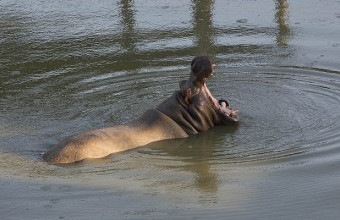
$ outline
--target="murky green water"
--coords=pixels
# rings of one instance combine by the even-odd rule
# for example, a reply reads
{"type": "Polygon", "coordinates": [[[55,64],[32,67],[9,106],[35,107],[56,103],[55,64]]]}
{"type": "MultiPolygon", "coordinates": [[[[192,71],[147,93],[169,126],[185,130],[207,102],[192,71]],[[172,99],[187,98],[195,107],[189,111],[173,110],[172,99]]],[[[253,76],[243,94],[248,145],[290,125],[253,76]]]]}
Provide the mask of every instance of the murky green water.
{"type": "Polygon", "coordinates": [[[242,1],[127,1],[66,1],[19,1],[1,0],[0,5],[0,213],[1,219],[75,219],[161,219],[335,219],[339,218],[340,186],[340,74],[340,2],[335,0],[313,1],[242,1]],[[208,132],[181,140],[162,141],[141,148],[100,159],[62,166],[49,165],[42,161],[41,155],[61,138],[86,130],[123,123],[136,118],[148,109],[156,106],[178,88],[178,82],[188,76],[190,60],[199,53],[208,53],[217,66],[208,86],[215,97],[228,99],[233,107],[240,110],[241,124],[236,128],[219,127],[208,132]]]}

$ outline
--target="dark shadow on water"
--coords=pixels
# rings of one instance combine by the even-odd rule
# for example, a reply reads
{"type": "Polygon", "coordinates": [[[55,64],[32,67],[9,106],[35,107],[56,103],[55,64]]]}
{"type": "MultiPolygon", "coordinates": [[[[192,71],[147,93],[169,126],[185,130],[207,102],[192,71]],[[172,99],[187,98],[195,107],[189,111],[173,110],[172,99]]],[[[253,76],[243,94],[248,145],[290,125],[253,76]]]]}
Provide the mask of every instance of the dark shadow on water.
{"type": "Polygon", "coordinates": [[[228,127],[224,126],[220,126],[206,132],[191,136],[187,138],[180,139],[166,140],[153,143],[146,146],[148,148],[152,151],[148,151],[140,150],[141,153],[152,154],[158,156],[162,155],[174,157],[174,160],[184,163],[180,167],[176,166],[168,166],[165,161],[164,168],[167,169],[180,169],[194,174],[195,178],[193,185],[197,189],[212,193],[216,193],[218,190],[218,173],[211,171],[213,160],[218,160],[218,156],[215,155],[222,143],[224,143],[226,136],[230,136],[232,138],[233,134],[238,130],[238,126],[232,126],[228,127]]]}
{"type": "Polygon", "coordinates": [[[196,39],[195,46],[195,50],[197,54],[206,54],[213,55],[215,50],[214,47],[214,39],[215,33],[212,20],[213,20],[213,15],[212,13],[214,0],[193,0],[193,22],[194,32],[196,39]]]}
{"type": "Polygon", "coordinates": [[[289,5],[287,1],[285,0],[277,0],[275,1],[276,9],[275,20],[278,25],[278,32],[276,37],[276,41],[279,46],[287,46],[291,37],[291,30],[288,19],[288,13],[289,5]]]}
{"type": "Polygon", "coordinates": [[[122,0],[119,2],[120,6],[121,25],[122,27],[122,45],[121,45],[128,53],[132,53],[136,51],[135,27],[135,12],[133,8],[133,0],[122,0]]]}

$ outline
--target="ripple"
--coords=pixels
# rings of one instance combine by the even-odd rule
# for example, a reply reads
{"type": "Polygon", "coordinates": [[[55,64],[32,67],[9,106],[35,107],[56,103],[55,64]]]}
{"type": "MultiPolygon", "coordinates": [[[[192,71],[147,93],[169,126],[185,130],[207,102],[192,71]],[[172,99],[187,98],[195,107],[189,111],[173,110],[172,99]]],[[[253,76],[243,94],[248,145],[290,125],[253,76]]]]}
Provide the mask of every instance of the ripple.
{"type": "Polygon", "coordinates": [[[94,76],[89,78],[83,79],[85,80],[80,81],[80,84],[87,83],[92,83],[98,81],[100,81],[106,79],[121,77],[127,74],[127,72],[125,71],[121,71],[119,72],[109,73],[98,76],[94,76]]]}
{"type": "MultiPolygon", "coordinates": [[[[193,136],[183,140],[167,141],[154,143],[146,148],[136,150],[140,157],[149,162],[162,161],[158,166],[180,168],[194,162],[207,161],[212,164],[228,164],[275,163],[281,160],[299,161],[308,160],[307,154],[314,158],[318,153],[330,156],[330,152],[339,154],[338,146],[340,129],[339,122],[340,114],[338,110],[340,101],[339,72],[332,70],[309,68],[294,66],[277,66],[243,67],[226,68],[222,63],[216,70],[213,78],[208,81],[208,86],[216,98],[225,98],[229,100],[233,108],[240,110],[241,121],[237,128],[219,127],[203,134],[193,136]]],[[[163,100],[171,95],[178,87],[178,82],[188,76],[188,68],[181,65],[168,66],[144,67],[140,69],[109,72],[100,74],[90,71],[82,75],[78,75],[71,70],[59,72],[63,75],[62,82],[64,86],[64,99],[60,106],[51,105],[56,111],[64,114],[63,118],[74,122],[69,124],[65,132],[74,133],[75,122],[83,126],[84,120],[91,121],[99,121],[98,127],[123,123],[139,116],[149,108],[155,107],[163,100]],[[64,105],[71,111],[65,114],[64,105]]],[[[60,77],[58,73],[47,72],[46,76],[42,75],[38,78],[32,88],[41,89],[45,83],[45,79],[56,80],[60,77]]],[[[109,167],[104,173],[116,170],[109,167]]],[[[88,172],[97,173],[96,169],[88,172]]]]}
{"type": "Polygon", "coordinates": [[[264,161],[273,163],[283,158],[289,158],[293,161],[300,159],[312,152],[336,150],[339,155],[340,126],[339,122],[340,114],[339,109],[340,99],[339,72],[327,70],[282,66],[284,67],[265,67],[243,70],[238,67],[237,72],[217,72],[208,85],[215,96],[225,94],[233,107],[240,110],[241,121],[237,129],[229,129],[221,127],[200,135],[194,136],[180,142],[173,142],[165,141],[149,147],[153,150],[141,150],[140,153],[151,155],[155,158],[172,156],[172,160],[186,161],[205,160],[219,164],[226,164],[256,162],[264,161]]]}

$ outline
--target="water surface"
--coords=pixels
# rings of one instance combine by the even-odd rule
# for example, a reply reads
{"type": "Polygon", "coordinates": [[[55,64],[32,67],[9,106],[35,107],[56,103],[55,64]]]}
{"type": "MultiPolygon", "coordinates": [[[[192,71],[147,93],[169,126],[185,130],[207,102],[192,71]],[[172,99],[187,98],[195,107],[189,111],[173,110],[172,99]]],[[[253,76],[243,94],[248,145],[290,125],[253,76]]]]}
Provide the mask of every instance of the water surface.
{"type": "Polygon", "coordinates": [[[28,218],[33,219],[91,219],[95,218],[110,219],[196,219],[283,219],[337,219],[339,215],[340,120],[340,54],[340,1],[311,1],[208,1],[65,1],[14,1],[3,0],[0,4],[0,182],[0,216],[4,219],[28,218]],[[148,109],[156,106],[178,89],[178,82],[188,77],[191,58],[206,52],[217,65],[214,76],[207,83],[214,97],[228,99],[233,107],[240,110],[241,121],[238,127],[219,127],[202,134],[185,139],[156,142],[144,147],[94,160],[87,160],[72,165],[54,166],[43,162],[41,155],[61,138],[83,131],[127,122],[136,118],[148,109]]]}

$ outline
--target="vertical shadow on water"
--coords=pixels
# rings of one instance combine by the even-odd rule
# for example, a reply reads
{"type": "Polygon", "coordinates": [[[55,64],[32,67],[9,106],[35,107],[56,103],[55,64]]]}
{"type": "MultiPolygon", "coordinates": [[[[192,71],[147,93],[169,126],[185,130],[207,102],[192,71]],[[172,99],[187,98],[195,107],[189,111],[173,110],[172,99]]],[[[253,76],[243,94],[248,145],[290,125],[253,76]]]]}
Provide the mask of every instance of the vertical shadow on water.
{"type": "Polygon", "coordinates": [[[128,53],[132,53],[135,52],[136,48],[135,35],[136,35],[135,30],[135,20],[134,15],[135,17],[135,12],[133,8],[133,0],[121,0],[119,4],[120,4],[120,11],[122,30],[122,45],[121,45],[128,53]]]}
{"type": "Polygon", "coordinates": [[[191,136],[187,138],[181,139],[166,140],[150,144],[148,147],[154,150],[159,150],[164,153],[173,157],[184,164],[182,165],[173,167],[163,164],[166,169],[178,169],[194,174],[194,180],[192,187],[204,192],[215,193],[218,191],[219,182],[218,179],[219,177],[217,172],[212,171],[212,162],[221,158],[215,153],[220,151],[220,149],[216,149],[221,146],[221,142],[225,142],[226,135],[232,137],[238,128],[237,126],[227,127],[222,126],[213,129],[205,133],[191,136]]]}
{"type": "Polygon", "coordinates": [[[212,13],[214,0],[193,0],[193,21],[194,33],[196,38],[195,47],[195,53],[200,54],[205,54],[214,55],[214,29],[212,19],[212,13]]]}
{"type": "Polygon", "coordinates": [[[276,7],[274,8],[276,9],[275,20],[277,22],[278,28],[278,32],[276,38],[276,43],[280,46],[287,46],[289,42],[291,35],[291,29],[289,25],[288,16],[288,6],[287,0],[276,0],[275,3],[276,7]]]}

